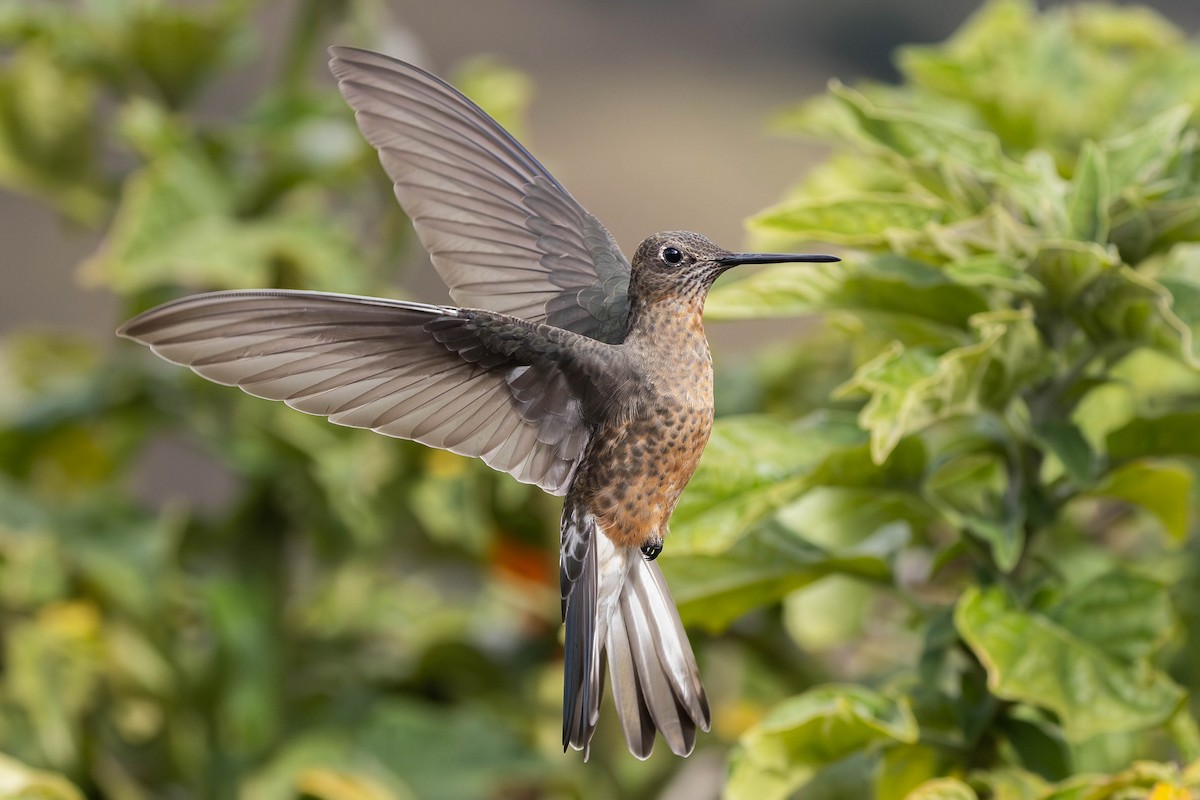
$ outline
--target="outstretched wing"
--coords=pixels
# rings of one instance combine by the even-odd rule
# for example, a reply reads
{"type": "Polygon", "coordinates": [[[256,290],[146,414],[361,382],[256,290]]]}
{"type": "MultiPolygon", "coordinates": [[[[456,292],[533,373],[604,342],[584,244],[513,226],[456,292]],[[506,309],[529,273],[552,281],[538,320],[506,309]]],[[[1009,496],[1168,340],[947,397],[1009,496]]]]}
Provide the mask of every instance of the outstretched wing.
{"type": "Polygon", "coordinates": [[[606,342],[621,342],[626,332],[629,265],[610,233],[566,191],[540,163],[488,115],[451,86],[417,67],[376,53],[345,47],[332,47],[330,67],[346,100],[354,109],[361,132],[376,149],[398,197],[457,305],[484,308],[569,330],[606,342]]]}
{"type": "Polygon", "coordinates": [[[218,383],[238,386],[250,394],[284,402],[304,412],[326,416],[334,423],[368,429],[481,459],[490,466],[554,494],[564,494],[590,435],[578,399],[554,361],[521,356],[512,345],[512,336],[536,335],[538,327],[454,308],[372,298],[299,291],[265,290],[219,292],[184,298],[153,309],[126,323],[117,333],[147,345],[159,355],[218,383]],[[499,325],[509,338],[504,353],[491,345],[499,325]]]}

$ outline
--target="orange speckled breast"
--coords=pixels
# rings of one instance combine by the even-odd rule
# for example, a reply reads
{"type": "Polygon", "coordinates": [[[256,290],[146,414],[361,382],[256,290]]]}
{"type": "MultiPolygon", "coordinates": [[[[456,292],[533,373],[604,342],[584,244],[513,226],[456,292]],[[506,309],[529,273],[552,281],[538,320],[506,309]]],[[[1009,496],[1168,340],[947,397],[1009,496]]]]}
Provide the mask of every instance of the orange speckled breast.
{"type": "Polygon", "coordinates": [[[711,382],[705,381],[682,396],[658,396],[642,407],[645,413],[636,418],[603,428],[593,436],[589,455],[584,458],[585,472],[576,479],[583,501],[597,518],[604,533],[618,545],[640,546],[652,537],[665,535],[668,520],[693,473],[708,440],[713,422],[711,382]]]}

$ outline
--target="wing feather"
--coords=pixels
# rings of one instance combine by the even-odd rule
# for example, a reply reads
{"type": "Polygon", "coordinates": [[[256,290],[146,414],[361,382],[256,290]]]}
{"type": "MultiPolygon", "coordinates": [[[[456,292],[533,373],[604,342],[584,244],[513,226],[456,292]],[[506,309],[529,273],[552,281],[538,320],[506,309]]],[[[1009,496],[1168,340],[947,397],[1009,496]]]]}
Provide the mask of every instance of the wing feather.
{"type": "Polygon", "coordinates": [[[544,322],[608,342],[622,341],[626,331],[629,264],[604,226],[578,203],[529,152],[475,104],[441,80],[413,66],[376,53],[343,47],[331,48],[330,67],[368,142],[377,149],[398,197],[455,301],[463,306],[485,308],[537,322],[544,322]]]}
{"type": "Polygon", "coordinates": [[[508,353],[494,351],[464,326],[472,312],[453,308],[361,297],[280,290],[214,293],[186,298],[158,307],[126,323],[118,333],[144,343],[161,356],[216,382],[238,386],[253,395],[282,401],[299,410],[325,416],[337,424],[359,427],[480,458],[492,467],[558,495],[565,492],[590,435],[579,402],[552,363],[523,364],[508,353]],[[525,381],[511,388],[508,376],[520,377],[530,370],[541,381],[525,381]]]}

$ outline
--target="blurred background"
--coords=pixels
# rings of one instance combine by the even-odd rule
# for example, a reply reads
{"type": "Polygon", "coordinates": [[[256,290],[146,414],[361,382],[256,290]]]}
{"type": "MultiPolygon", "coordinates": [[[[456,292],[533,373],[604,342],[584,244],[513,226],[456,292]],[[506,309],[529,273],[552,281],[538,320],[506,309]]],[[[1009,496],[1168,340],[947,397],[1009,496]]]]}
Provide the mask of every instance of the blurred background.
{"type": "MultiPolygon", "coordinates": [[[[803,143],[767,134],[770,115],[822,89],[829,79],[895,78],[892,50],[900,44],[942,41],[979,6],[968,0],[934,0],[920,4],[866,0],[830,2],[654,0],[650,2],[581,0],[455,0],[445,3],[377,0],[388,28],[372,32],[377,47],[446,76],[469,60],[488,55],[528,74],[533,92],[522,139],[588,209],[602,219],[627,250],[652,231],[674,229],[697,230],[733,248],[741,241],[743,218],[774,201],[818,153],[803,143]]],[[[0,225],[12,256],[0,300],[0,327],[42,323],[62,325],[100,336],[110,331],[115,307],[105,293],[84,291],[76,279],[76,265],[94,250],[99,236],[60,221],[53,211],[0,188],[0,225]]],[[[199,106],[213,118],[254,103],[277,70],[300,3],[267,1],[252,17],[254,42],[234,70],[206,89],[199,106]]],[[[397,267],[397,277],[428,299],[445,296],[416,250],[397,267]]],[[[1200,6],[1187,0],[1154,0],[1141,4],[1158,10],[1190,34],[1200,28],[1200,6]]],[[[9,14],[38,0],[7,0],[9,14]]],[[[361,44],[348,32],[336,37],[340,43],[361,44]]],[[[740,336],[736,331],[718,331],[717,338],[740,336]]]]}
{"type": "MultiPolygon", "coordinates": [[[[325,44],[364,45],[419,64],[456,83],[502,119],[629,251],[649,232],[677,228],[697,230],[734,249],[743,243],[743,219],[775,201],[826,154],[818,145],[769,135],[773,115],[822,90],[828,80],[893,80],[892,50],[900,44],[942,41],[977,8],[974,2],[719,0],[555,0],[119,2],[0,1],[1,234],[6,248],[0,297],[1,385],[0,584],[6,644],[0,712],[0,753],[68,776],[93,797],[395,798],[716,797],[732,744],[774,699],[823,679],[782,633],[777,614],[697,642],[716,707],[716,730],[685,763],[661,751],[646,765],[629,758],[609,709],[589,766],[558,752],[560,679],[558,602],[552,574],[558,502],[464,460],[324,423],[200,380],[114,338],[112,331],[129,314],[187,291],[260,285],[380,293],[441,302],[446,293],[407,228],[374,157],[360,142],[324,68],[325,44]]],[[[711,326],[727,411],[758,408],[754,388],[738,387],[734,356],[780,334],[794,340],[803,325],[756,322],[711,326]]],[[[1192,36],[1200,26],[1200,5],[1188,0],[1145,2],[1192,36]]]]}

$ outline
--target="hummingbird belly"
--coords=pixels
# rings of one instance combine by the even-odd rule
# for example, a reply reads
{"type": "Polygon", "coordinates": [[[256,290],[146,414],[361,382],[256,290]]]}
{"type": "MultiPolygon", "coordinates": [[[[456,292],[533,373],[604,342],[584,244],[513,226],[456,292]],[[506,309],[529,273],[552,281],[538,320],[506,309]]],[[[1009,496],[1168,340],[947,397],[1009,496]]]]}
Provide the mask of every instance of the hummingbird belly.
{"type": "Polygon", "coordinates": [[[710,389],[706,397],[657,397],[656,402],[643,405],[644,414],[603,427],[592,437],[591,452],[584,460],[586,467],[576,479],[577,488],[582,490],[584,501],[600,523],[599,527],[616,545],[639,546],[666,533],[668,520],[694,471],[710,435],[713,417],[710,389]]]}

